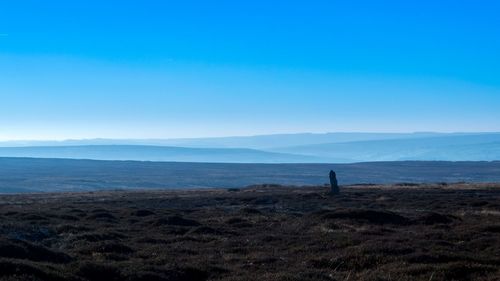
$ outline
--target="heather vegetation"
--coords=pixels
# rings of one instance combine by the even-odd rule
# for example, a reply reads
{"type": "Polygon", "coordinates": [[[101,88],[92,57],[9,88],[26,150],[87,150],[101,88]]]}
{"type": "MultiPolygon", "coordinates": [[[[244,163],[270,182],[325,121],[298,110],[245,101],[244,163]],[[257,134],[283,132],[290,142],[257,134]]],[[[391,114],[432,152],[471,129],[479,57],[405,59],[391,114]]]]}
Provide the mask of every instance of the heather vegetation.
{"type": "Polygon", "coordinates": [[[76,193],[0,195],[0,280],[10,281],[19,280],[170,280],[414,280],[497,280],[500,275],[500,186],[495,184],[476,184],[432,185],[400,184],[389,186],[342,186],[340,195],[328,196],[329,187],[290,188],[277,185],[257,186],[239,189],[165,191],[111,191],[76,193]]]}

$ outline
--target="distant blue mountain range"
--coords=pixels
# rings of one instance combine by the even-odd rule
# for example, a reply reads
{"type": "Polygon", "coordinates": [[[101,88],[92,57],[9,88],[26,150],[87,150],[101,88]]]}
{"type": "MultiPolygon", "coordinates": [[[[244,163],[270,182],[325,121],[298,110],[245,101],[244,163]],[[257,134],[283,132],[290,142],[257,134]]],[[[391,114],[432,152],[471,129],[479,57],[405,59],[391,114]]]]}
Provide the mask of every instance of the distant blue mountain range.
{"type": "Polygon", "coordinates": [[[488,135],[500,135],[500,133],[446,133],[419,132],[415,133],[322,133],[324,134],[314,133],[280,134],[249,136],[201,138],[167,139],[89,139],[54,141],[8,141],[0,142],[0,147],[35,146],[70,146],[93,145],[143,145],[166,146],[190,147],[209,148],[242,148],[265,149],[277,147],[282,147],[332,143],[339,143],[359,141],[385,140],[396,139],[416,139],[432,137],[448,137],[477,135],[481,136],[488,135]]]}
{"type": "Polygon", "coordinates": [[[137,145],[82,145],[78,146],[52,146],[0,147],[0,157],[20,157],[43,158],[83,159],[102,160],[126,160],[176,162],[203,162],[226,163],[304,163],[327,162],[327,160],[315,156],[299,155],[295,155],[288,153],[283,153],[269,152],[252,149],[240,148],[194,148],[163,146],[137,145]]]}
{"type": "Polygon", "coordinates": [[[192,162],[263,163],[343,163],[376,161],[427,160],[458,161],[487,161],[500,160],[500,133],[411,133],[407,134],[391,133],[343,133],[309,134],[298,134],[266,135],[259,136],[188,139],[148,140],[124,140],[102,139],[55,141],[30,141],[0,142],[0,157],[66,158],[77,159],[157,161],[192,162]]]}
{"type": "Polygon", "coordinates": [[[485,134],[483,135],[454,135],[448,136],[396,139],[357,141],[350,142],[317,144],[309,145],[284,147],[272,149],[275,152],[289,153],[328,158],[342,159],[346,162],[394,161],[414,160],[429,161],[435,160],[450,161],[492,161],[500,159],[500,134],[485,134]]]}

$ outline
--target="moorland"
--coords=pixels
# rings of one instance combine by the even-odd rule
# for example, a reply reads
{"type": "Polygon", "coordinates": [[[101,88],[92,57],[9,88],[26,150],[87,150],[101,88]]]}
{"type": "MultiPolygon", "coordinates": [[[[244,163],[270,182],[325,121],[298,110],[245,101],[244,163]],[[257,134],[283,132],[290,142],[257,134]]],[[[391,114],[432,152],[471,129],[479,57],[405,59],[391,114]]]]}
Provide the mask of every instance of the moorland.
{"type": "Polygon", "coordinates": [[[78,281],[105,280],[166,280],[387,280],[499,280],[500,273],[500,184],[408,184],[387,185],[361,185],[343,186],[340,196],[329,196],[326,186],[304,187],[288,187],[276,185],[251,186],[247,188],[78,192],[0,195],[0,280],[73,280],[78,281]]]}
{"type": "Polygon", "coordinates": [[[196,188],[240,188],[250,185],[272,183],[284,185],[303,186],[323,185],[328,182],[328,174],[331,168],[337,172],[340,184],[377,184],[451,182],[473,182],[477,183],[500,182],[500,161],[467,161],[463,162],[427,161],[371,162],[343,164],[308,164],[304,163],[290,164],[234,163],[151,162],[147,161],[108,161],[60,159],[12,158],[0,158],[0,193],[59,192],[88,191],[119,189],[173,189],[196,188]]]}

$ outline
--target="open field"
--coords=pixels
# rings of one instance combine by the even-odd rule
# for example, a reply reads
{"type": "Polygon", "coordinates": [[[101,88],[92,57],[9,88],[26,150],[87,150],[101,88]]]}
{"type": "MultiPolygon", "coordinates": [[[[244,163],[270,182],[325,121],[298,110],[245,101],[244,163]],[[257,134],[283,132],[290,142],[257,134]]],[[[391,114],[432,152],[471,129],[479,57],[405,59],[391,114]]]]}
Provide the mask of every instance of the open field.
{"type": "Polygon", "coordinates": [[[243,164],[211,163],[150,162],[130,161],[105,161],[58,159],[8,158],[0,158],[0,193],[41,192],[82,191],[120,189],[161,189],[184,188],[238,188],[250,185],[271,183],[300,186],[309,185],[322,185],[328,182],[328,172],[332,169],[336,171],[339,177],[340,184],[352,184],[365,183],[390,184],[406,182],[410,183],[461,182],[500,182],[500,161],[488,162],[473,162],[412,161],[400,162],[380,162],[345,164],[243,164]]]}
{"type": "Polygon", "coordinates": [[[326,187],[293,188],[277,186],[258,186],[241,189],[217,189],[162,191],[109,191],[78,193],[49,193],[0,196],[0,280],[134,280],[378,280],[500,280],[500,184],[443,184],[435,185],[347,186],[337,198],[326,195],[326,187]]]}

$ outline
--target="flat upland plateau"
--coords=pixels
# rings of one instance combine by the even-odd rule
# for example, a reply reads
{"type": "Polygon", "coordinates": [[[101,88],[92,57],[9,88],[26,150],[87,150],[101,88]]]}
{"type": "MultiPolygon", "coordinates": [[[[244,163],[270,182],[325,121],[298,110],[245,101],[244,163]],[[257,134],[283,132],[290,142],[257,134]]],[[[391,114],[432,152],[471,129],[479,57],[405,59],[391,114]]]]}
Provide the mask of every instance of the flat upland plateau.
{"type": "Polygon", "coordinates": [[[345,186],[338,197],[327,196],[327,187],[292,188],[272,185],[235,189],[219,189],[160,191],[116,191],[6,195],[0,196],[0,280],[104,280],[108,281],[177,280],[408,280],[500,280],[500,184],[419,184],[383,186],[345,186]]]}

